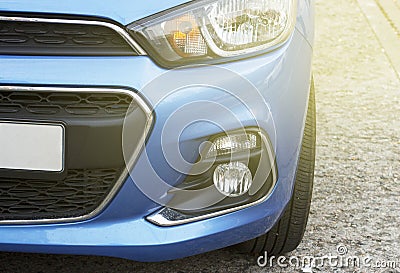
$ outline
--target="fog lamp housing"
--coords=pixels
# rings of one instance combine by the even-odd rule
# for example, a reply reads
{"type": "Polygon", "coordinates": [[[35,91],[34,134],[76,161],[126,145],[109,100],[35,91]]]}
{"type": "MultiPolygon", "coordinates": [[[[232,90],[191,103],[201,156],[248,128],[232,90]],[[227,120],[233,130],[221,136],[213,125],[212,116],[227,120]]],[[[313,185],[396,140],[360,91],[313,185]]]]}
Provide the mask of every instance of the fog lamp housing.
{"type": "Polygon", "coordinates": [[[172,226],[189,223],[225,214],[259,204],[264,201],[270,196],[277,181],[278,175],[273,146],[266,132],[256,127],[251,127],[213,135],[209,137],[206,144],[200,147],[200,155],[197,163],[208,168],[201,172],[193,171],[178,185],[172,188],[168,193],[170,200],[163,208],[145,218],[152,223],[161,226],[172,226]]]}

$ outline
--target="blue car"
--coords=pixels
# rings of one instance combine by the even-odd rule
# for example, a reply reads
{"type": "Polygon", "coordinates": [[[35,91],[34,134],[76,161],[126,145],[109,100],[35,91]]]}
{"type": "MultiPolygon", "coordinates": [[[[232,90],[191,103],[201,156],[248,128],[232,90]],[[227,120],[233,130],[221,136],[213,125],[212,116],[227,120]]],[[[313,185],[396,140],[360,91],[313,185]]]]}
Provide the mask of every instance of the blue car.
{"type": "Polygon", "coordinates": [[[278,254],[294,250],[302,239],[307,224],[312,192],[315,155],[315,105],[311,67],[314,24],[314,2],[309,0],[224,0],[104,1],[0,0],[0,251],[114,256],[139,261],[158,261],[176,259],[234,245],[240,252],[278,254]]]}

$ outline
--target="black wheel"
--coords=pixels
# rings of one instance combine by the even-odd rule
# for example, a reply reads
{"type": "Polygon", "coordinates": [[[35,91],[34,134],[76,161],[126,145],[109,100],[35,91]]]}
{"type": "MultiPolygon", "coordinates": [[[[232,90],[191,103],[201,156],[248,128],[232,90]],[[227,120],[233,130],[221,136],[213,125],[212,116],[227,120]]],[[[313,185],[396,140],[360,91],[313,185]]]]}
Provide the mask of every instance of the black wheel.
{"type": "Polygon", "coordinates": [[[314,175],[315,155],[316,129],[314,83],[312,80],[311,86],[305,127],[300,154],[300,157],[297,169],[293,195],[281,218],[269,232],[254,239],[237,245],[238,250],[243,253],[249,253],[260,254],[266,251],[270,255],[277,255],[289,252],[297,248],[303,237],[307,224],[311,201],[314,175]]]}

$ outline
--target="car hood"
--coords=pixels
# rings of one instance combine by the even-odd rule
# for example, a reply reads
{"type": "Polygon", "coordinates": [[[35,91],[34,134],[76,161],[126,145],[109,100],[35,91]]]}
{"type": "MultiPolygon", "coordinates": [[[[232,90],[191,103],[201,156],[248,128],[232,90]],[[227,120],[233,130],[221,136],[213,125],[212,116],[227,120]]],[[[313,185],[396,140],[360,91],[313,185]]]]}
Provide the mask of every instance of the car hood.
{"type": "Polygon", "coordinates": [[[185,0],[170,0],[154,1],[132,0],[66,0],[62,1],[52,0],[0,0],[0,13],[8,12],[27,13],[40,13],[63,14],[86,16],[93,16],[107,18],[118,22],[121,24],[126,25],[134,21],[189,1],[185,0]]]}

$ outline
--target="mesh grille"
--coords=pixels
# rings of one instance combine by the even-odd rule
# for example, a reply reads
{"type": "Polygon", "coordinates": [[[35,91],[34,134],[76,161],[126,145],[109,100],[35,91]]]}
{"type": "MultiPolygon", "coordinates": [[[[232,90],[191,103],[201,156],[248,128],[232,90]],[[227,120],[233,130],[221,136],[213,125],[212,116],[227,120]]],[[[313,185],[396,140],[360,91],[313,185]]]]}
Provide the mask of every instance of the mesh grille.
{"type": "Polygon", "coordinates": [[[137,55],[122,36],[112,29],[104,26],[94,25],[61,23],[25,22],[11,21],[0,21],[0,54],[35,55],[70,55],[75,56],[96,55],[137,55]]]}
{"type": "Polygon", "coordinates": [[[81,217],[85,219],[104,207],[109,198],[114,196],[113,189],[121,185],[125,168],[125,164],[121,145],[123,125],[125,115],[130,114],[129,122],[137,131],[132,132],[132,148],[141,145],[140,140],[141,133],[145,130],[147,117],[138,103],[127,90],[123,93],[120,89],[106,88],[95,88],[91,89],[77,88],[38,87],[34,88],[5,86],[0,91],[0,119],[10,121],[42,122],[61,123],[65,126],[65,152],[64,171],[60,173],[52,173],[39,171],[35,172],[20,170],[0,169],[0,223],[34,223],[41,220],[51,220],[57,222],[71,221],[81,217]]]}
{"type": "Polygon", "coordinates": [[[7,114],[10,118],[14,115],[28,114],[38,116],[57,116],[61,117],[66,116],[94,116],[98,117],[113,116],[122,116],[137,108],[136,104],[132,103],[132,97],[128,95],[114,93],[110,94],[106,93],[84,93],[54,92],[6,92],[2,91],[0,94],[0,114],[7,114]]]}
{"type": "Polygon", "coordinates": [[[66,177],[61,180],[28,179],[12,178],[0,178],[0,220],[24,220],[28,219],[33,220],[47,219],[68,218],[89,214],[97,208],[110,192],[112,188],[121,174],[121,169],[81,169],[79,170],[69,170],[66,177]]]}

